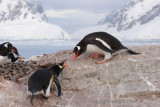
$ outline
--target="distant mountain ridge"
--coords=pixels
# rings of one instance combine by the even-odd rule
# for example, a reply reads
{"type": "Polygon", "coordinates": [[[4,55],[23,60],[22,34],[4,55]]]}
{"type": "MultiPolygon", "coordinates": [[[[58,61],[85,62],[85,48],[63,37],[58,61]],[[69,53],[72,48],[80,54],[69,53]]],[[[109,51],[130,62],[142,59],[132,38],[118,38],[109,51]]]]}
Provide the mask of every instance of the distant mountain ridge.
{"type": "Polygon", "coordinates": [[[43,8],[40,2],[32,2],[28,0],[1,0],[0,3],[0,8],[1,6],[0,13],[0,22],[10,21],[21,20],[27,20],[36,19],[40,21],[42,20],[43,21],[47,21],[46,14],[45,16],[43,8]]]}
{"type": "Polygon", "coordinates": [[[107,24],[107,29],[112,28],[116,28],[117,31],[126,30],[131,28],[135,25],[139,24],[141,25],[147,23],[152,20],[159,16],[160,14],[160,1],[158,0],[131,0],[124,8],[119,11],[115,12],[111,12],[111,13],[105,16],[105,18],[99,21],[98,24],[99,25],[107,24]]]}
{"type": "Polygon", "coordinates": [[[72,34],[72,38],[77,39],[82,38],[86,35],[92,32],[101,31],[107,32],[113,35],[119,39],[122,40],[136,40],[160,39],[160,29],[159,31],[160,25],[160,0],[130,0],[123,8],[117,11],[110,12],[109,14],[108,14],[98,22],[96,26],[93,26],[83,29],[72,34]]]}
{"type": "Polygon", "coordinates": [[[59,26],[52,24],[51,24],[47,22],[47,18],[45,14],[42,6],[40,2],[34,2],[34,0],[0,0],[0,36],[1,40],[46,40],[65,39],[70,39],[70,35],[66,32],[59,26]]]}

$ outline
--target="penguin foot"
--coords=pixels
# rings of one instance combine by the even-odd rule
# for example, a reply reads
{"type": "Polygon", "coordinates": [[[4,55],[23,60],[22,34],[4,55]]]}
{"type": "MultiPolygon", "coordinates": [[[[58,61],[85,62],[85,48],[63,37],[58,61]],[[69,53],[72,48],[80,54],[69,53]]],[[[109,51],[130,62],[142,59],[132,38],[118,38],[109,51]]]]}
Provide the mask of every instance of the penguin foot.
{"type": "Polygon", "coordinates": [[[90,57],[96,59],[100,57],[101,56],[103,55],[100,54],[91,54],[90,57]]]}
{"type": "Polygon", "coordinates": [[[50,93],[49,95],[45,95],[46,98],[47,96],[47,98],[52,96],[54,94],[50,93]]]}
{"type": "Polygon", "coordinates": [[[106,62],[107,60],[108,59],[104,59],[103,61],[96,62],[96,64],[101,64],[106,62]]]}
{"type": "Polygon", "coordinates": [[[54,94],[50,93],[49,97],[54,96],[52,95],[54,94]]]}

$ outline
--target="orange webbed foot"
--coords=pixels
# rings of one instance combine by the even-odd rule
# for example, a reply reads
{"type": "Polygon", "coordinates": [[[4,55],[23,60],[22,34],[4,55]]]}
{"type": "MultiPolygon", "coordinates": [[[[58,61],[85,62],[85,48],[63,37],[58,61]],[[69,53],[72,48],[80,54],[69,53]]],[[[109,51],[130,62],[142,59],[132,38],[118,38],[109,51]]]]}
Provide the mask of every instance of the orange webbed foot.
{"type": "Polygon", "coordinates": [[[107,60],[108,59],[104,59],[103,61],[96,62],[96,64],[101,64],[106,62],[107,60]]]}

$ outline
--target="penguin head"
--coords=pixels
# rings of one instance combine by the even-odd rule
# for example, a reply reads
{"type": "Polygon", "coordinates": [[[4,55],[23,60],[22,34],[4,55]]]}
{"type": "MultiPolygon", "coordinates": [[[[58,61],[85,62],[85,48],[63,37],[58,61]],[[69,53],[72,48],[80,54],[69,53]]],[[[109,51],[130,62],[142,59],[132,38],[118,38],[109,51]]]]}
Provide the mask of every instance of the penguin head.
{"type": "Polygon", "coordinates": [[[15,53],[17,50],[16,51],[14,46],[13,48],[13,45],[9,42],[4,42],[6,43],[1,44],[8,49],[10,51],[15,53]]]}
{"type": "Polygon", "coordinates": [[[68,66],[63,64],[65,63],[63,62],[61,63],[57,63],[59,64],[54,65],[50,68],[54,69],[52,70],[56,72],[56,75],[57,73],[59,77],[59,75],[64,68],[68,66]]]}
{"type": "Polygon", "coordinates": [[[74,61],[77,57],[85,52],[81,47],[77,45],[74,49],[73,52],[74,53],[75,53],[74,59],[73,59],[74,61]]]}
{"type": "Polygon", "coordinates": [[[68,66],[63,64],[65,63],[63,62],[61,63],[59,63],[57,64],[62,71],[65,67],[66,67],[68,66]]]}
{"type": "Polygon", "coordinates": [[[8,49],[11,49],[9,48],[13,47],[11,43],[9,42],[4,42],[6,43],[1,44],[8,49]]]}

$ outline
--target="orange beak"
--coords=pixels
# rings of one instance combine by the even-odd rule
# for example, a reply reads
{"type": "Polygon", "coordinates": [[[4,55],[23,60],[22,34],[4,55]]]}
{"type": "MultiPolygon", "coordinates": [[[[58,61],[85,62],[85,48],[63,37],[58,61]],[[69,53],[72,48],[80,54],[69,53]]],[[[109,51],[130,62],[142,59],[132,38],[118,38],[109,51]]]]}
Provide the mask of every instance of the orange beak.
{"type": "Polygon", "coordinates": [[[66,65],[61,66],[64,68],[68,66],[66,65]]]}
{"type": "Polygon", "coordinates": [[[72,52],[75,53],[74,59],[72,60],[75,60],[77,58],[78,54],[78,52],[72,52]]]}
{"type": "Polygon", "coordinates": [[[10,50],[13,52],[15,52],[15,50],[13,49],[10,50]]]}

